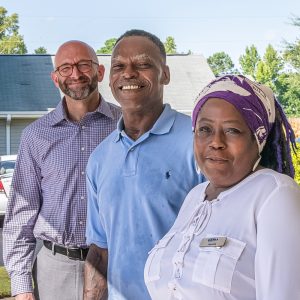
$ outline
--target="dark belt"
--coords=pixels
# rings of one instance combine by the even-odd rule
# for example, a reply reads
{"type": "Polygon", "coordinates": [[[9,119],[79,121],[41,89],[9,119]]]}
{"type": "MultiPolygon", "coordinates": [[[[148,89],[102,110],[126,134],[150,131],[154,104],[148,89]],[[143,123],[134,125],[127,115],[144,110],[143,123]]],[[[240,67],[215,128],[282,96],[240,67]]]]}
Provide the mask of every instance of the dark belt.
{"type": "Polygon", "coordinates": [[[70,247],[72,248],[65,247],[55,244],[50,241],[48,241],[44,240],[43,243],[46,248],[52,251],[53,254],[58,253],[66,256],[70,259],[79,260],[84,261],[85,260],[88,253],[89,248],[76,248],[70,247]]]}

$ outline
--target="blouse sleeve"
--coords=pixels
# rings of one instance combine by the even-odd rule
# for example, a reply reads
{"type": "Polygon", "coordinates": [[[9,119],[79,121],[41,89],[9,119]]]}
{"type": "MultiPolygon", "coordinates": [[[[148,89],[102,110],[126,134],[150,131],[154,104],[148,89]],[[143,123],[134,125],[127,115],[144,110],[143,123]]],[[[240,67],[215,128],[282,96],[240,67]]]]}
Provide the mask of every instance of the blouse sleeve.
{"type": "Polygon", "coordinates": [[[274,190],[258,213],[257,220],[257,248],[255,261],[256,300],[275,300],[300,299],[300,237],[299,233],[300,227],[300,187],[296,185],[287,185],[278,187],[274,190]]]}

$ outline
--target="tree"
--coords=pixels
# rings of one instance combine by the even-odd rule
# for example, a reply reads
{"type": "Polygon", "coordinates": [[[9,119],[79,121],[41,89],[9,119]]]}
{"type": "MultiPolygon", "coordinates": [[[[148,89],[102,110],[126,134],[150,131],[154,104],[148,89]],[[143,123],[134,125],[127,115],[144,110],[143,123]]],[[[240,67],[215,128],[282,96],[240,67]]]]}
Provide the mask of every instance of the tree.
{"type": "Polygon", "coordinates": [[[176,50],[177,52],[177,48],[174,38],[175,37],[169,36],[166,39],[165,44],[164,42],[165,49],[167,54],[173,54],[177,53],[176,50]]]}
{"type": "MultiPolygon", "coordinates": [[[[279,99],[283,106],[287,114],[294,116],[300,116],[300,72],[300,40],[298,37],[294,43],[288,43],[286,42],[284,51],[283,52],[283,59],[293,68],[289,73],[283,74],[279,77],[278,84],[281,88],[281,91],[279,99]]],[[[292,19],[292,25],[296,26],[300,28],[300,17],[296,17],[292,19]]]]}
{"type": "Polygon", "coordinates": [[[255,77],[258,82],[265,84],[268,86],[278,95],[280,94],[280,85],[277,85],[277,83],[280,73],[283,69],[283,61],[282,59],[276,50],[270,45],[268,45],[262,60],[260,60],[257,64],[256,72],[255,73],[255,77]]]}
{"type": "Polygon", "coordinates": [[[260,57],[255,46],[253,45],[246,48],[246,53],[240,57],[240,63],[242,68],[243,74],[252,76],[257,81],[268,86],[272,89],[285,111],[289,115],[300,115],[300,103],[299,99],[300,95],[300,78],[299,74],[293,73],[284,73],[284,63],[283,59],[277,51],[270,45],[267,46],[265,53],[262,59],[260,57]]]}
{"type": "MultiPolygon", "coordinates": [[[[286,42],[286,48],[283,55],[284,59],[297,71],[299,72],[300,70],[300,40],[298,37],[294,43],[290,43],[286,42]]],[[[292,19],[292,25],[296,26],[300,28],[300,17],[296,17],[292,19]]]]}
{"type": "Polygon", "coordinates": [[[258,53],[257,48],[253,45],[249,47],[246,47],[245,54],[240,56],[239,60],[240,66],[241,64],[242,71],[244,75],[249,75],[254,79],[256,79],[256,71],[257,65],[260,60],[260,57],[258,53]]]}
{"type": "Polygon", "coordinates": [[[291,43],[287,44],[287,46],[284,52],[284,59],[288,62],[299,72],[300,70],[300,40],[298,39],[295,43],[291,43]]]}
{"type": "Polygon", "coordinates": [[[0,6],[0,54],[23,54],[27,53],[27,49],[22,36],[19,34],[18,15],[14,13],[10,16],[7,16],[7,10],[3,7],[0,6]]]}
{"type": "Polygon", "coordinates": [[[103,47],[101,47],[98,51],[97,49],[97,54],[111,54],[115,44],[117,40],[117,38],[111,38],[107,40],[106,40],[103,47]]]}
{"type": "Polygon", "coordinates": [[[300,74],[295,72],[295,73],[290,72],[292,73],[284,73],[280,75],[277,82],[277,86],[279,86],[279,88],[277,87],[280,91],[278,98],[288,116],[300,116],[300,100],[299,102],[300,96],[300,74]]]}
{"type": "Polygon", "coordinates": [[[34,50],[35,54],[47,54],[47,49],[44,47],[42,46],[34,50]]]}
{"type": "Polygon", "coordinates": [[[232,61],[232,60],[229,55],[224,52],[216,52],[218,53],[214,53],[212,56],[208,57],[207,61],[213,72],[215,76],[219,76],[231,73],[236,73],[236,70],[234,70],[234,64],[232,61]]]}

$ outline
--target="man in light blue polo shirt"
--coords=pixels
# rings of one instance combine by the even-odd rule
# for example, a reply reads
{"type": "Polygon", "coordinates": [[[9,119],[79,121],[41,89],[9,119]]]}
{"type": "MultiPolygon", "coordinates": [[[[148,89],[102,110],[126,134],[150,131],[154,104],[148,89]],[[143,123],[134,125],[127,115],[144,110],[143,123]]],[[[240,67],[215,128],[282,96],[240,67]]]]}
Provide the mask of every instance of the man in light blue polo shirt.
{"type": "Polygon", "coordinates": [[[107,291],[107,281],[109,299],[118,300],[146,300],[150,298],[144,283],[144,265],[150,250],[154,245],[171,227],[186,195],[195,185],[202,181],[202,177],[196,173],[193,155],[191,122],[190,118],[171,109],[170,105],[163,103],[163,86],[169,83],[170,77],[164,46],[156,36],[140,30],[130,30],[119,38],[113,50],[110,74],[110,85],[115,98],[121,105],[123,115],[116,130],[94,150],[90,158],[87,169],[88,209],[87,232],[87,243],[91,245],[85,267],[85,278],[84,299],[105,299],[107,291]]]}

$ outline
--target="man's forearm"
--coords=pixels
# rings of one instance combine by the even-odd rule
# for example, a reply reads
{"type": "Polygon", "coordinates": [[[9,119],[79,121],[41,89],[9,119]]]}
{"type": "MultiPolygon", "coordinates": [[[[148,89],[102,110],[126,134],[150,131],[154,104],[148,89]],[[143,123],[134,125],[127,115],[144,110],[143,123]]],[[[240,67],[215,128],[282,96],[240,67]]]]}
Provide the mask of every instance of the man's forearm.
{"type": "Polygon", "coordinates": [[[34,293],[23,293],[15,296],[15,300],[35,300],[35,298],[33,294],[34,293]]]}
{"type": "Polygon", "coordinates": [[[90,247],[85,263],[84,272],[84,300],[104,300],[108,298],[107,285],[107,273],[108,257],[108,253],[107,249],[100,248],[93,244],[90,247]]]}

